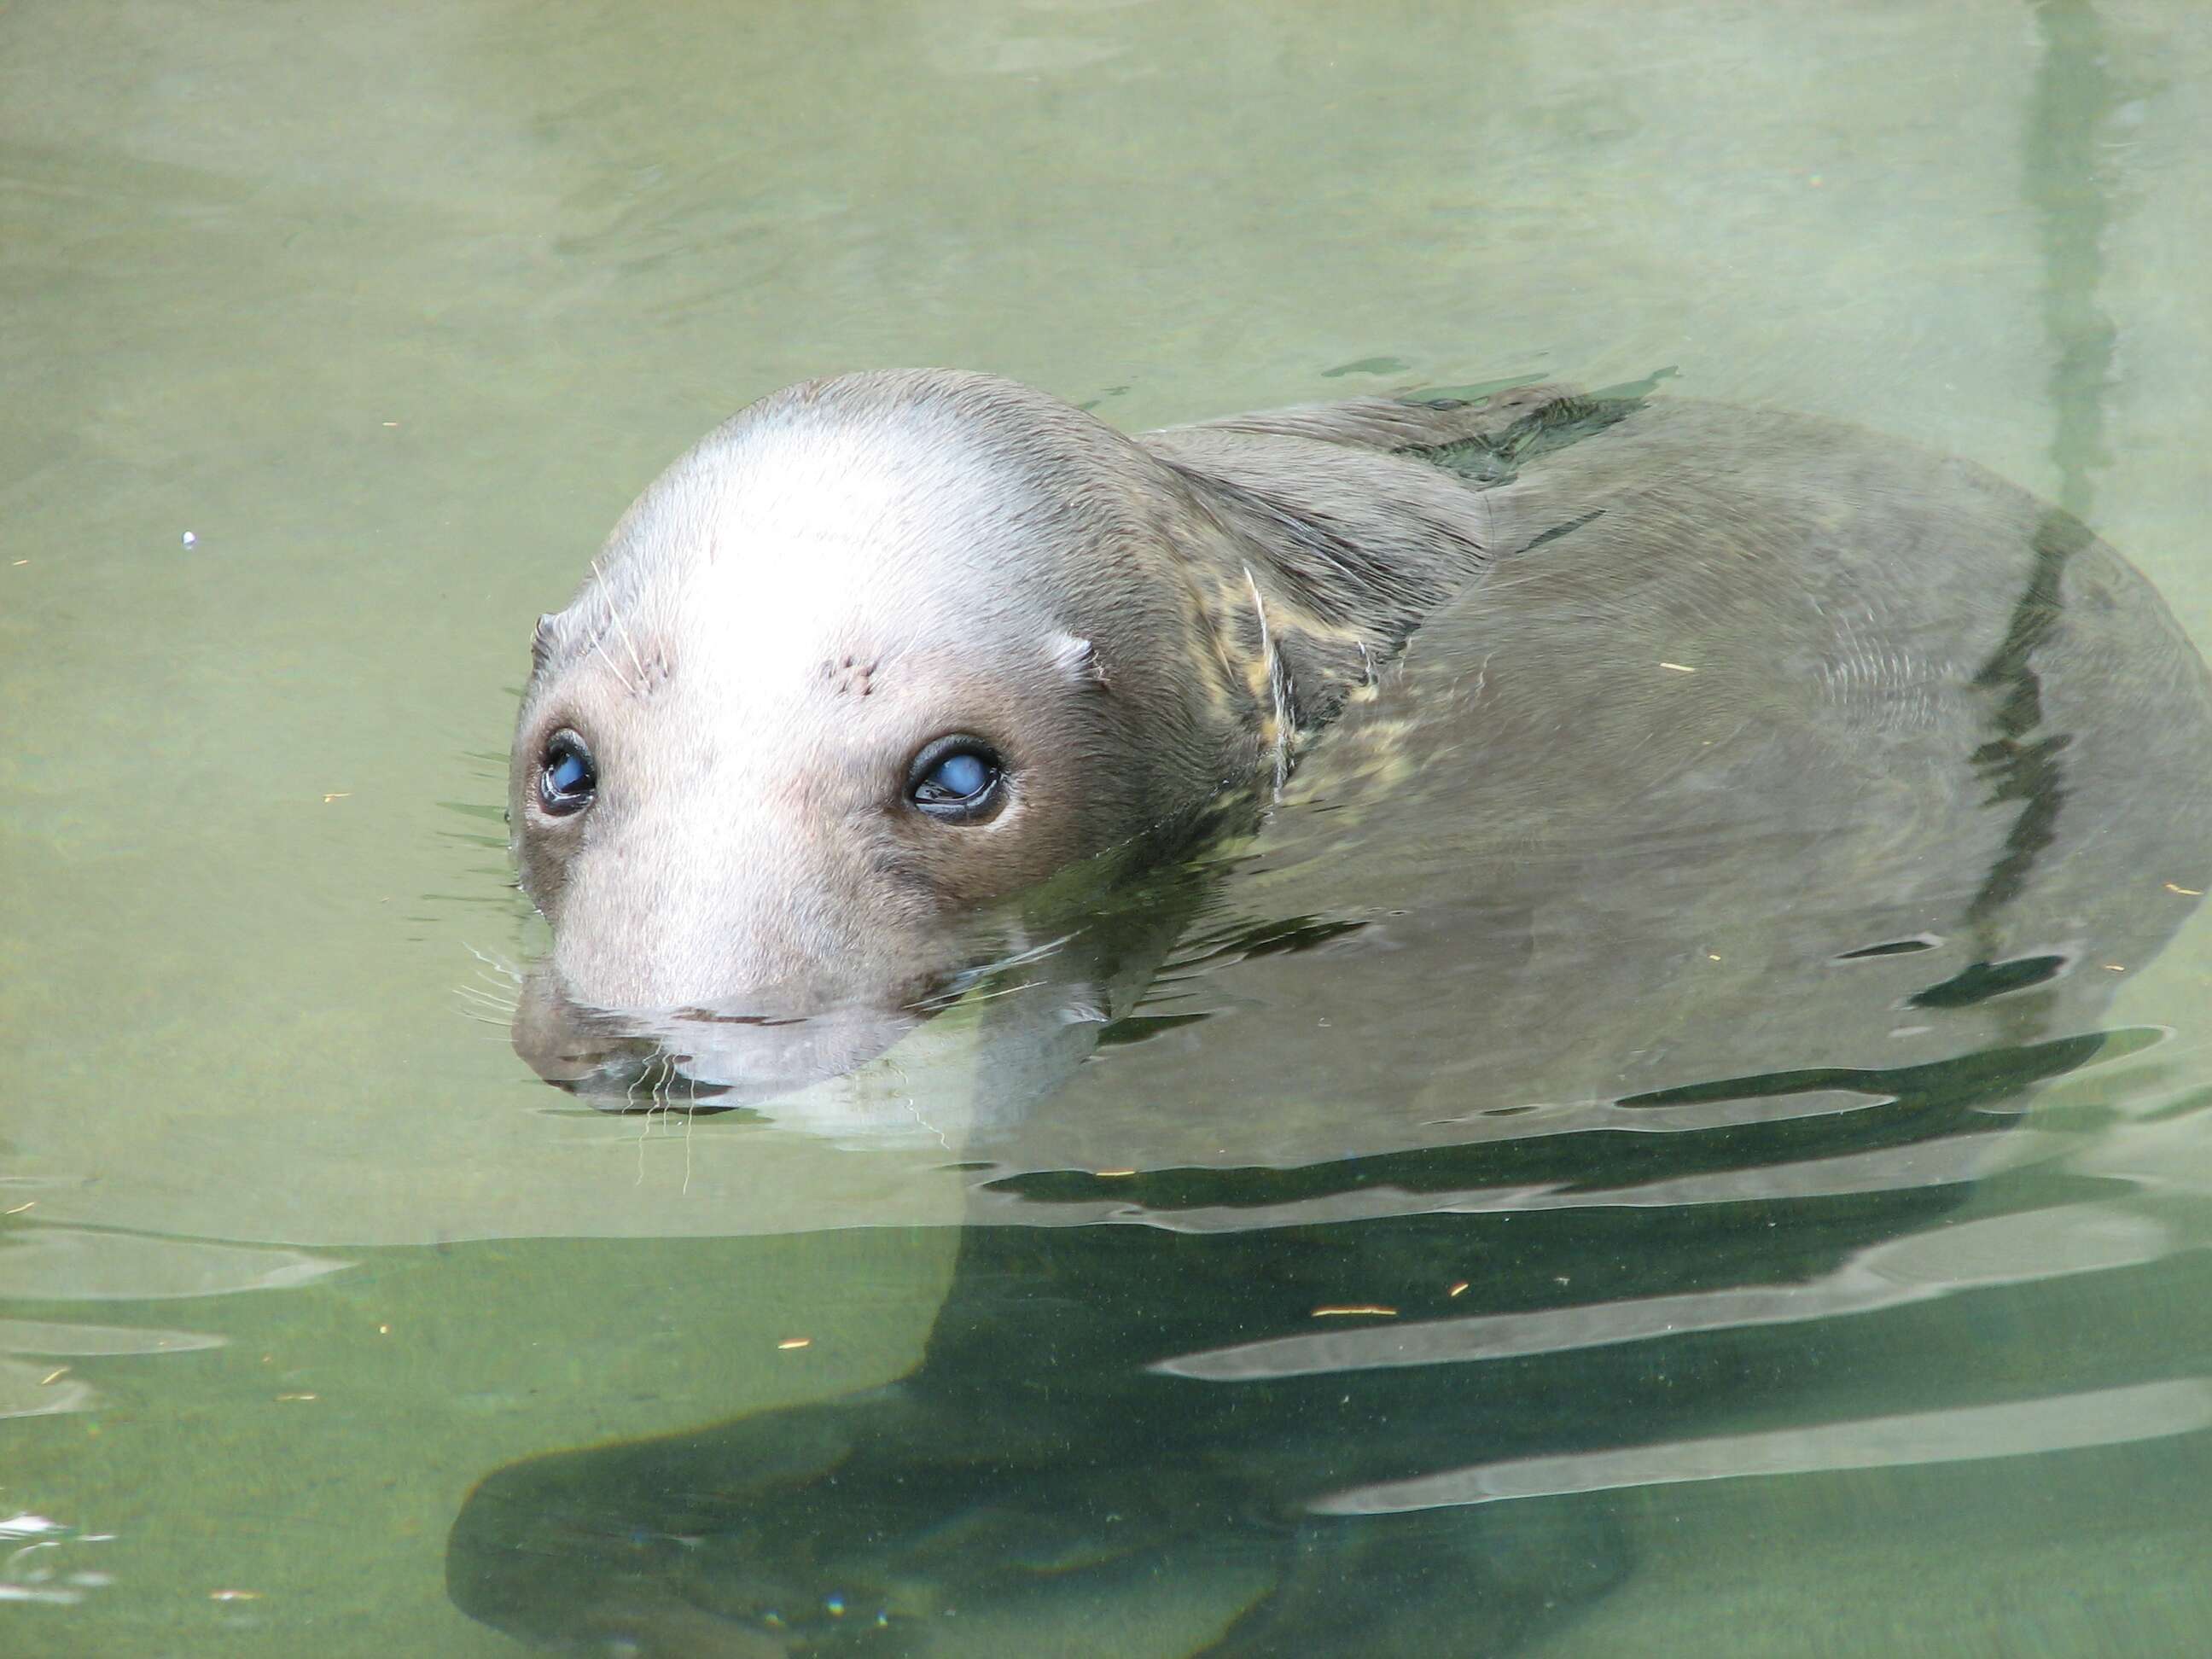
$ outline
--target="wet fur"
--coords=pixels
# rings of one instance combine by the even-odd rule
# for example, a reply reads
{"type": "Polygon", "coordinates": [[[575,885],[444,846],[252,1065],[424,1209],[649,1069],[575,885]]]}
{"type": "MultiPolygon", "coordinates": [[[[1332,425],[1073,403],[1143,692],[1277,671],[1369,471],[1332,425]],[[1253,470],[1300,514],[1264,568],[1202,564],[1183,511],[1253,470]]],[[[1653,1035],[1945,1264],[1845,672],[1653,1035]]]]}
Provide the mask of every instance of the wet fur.
{"type": "MultiPolygon", "coordinates": [[[[1455,780],[1493,844],[1551,840],[1657,806],[1651,792],[1752,716],[1802,781],[1805,830],[1842,821],[1836,789],[1905,787],[1881,769],[1989,747],[1991,787],[2020,796],[2009,862],[1990,879],[2014,886],[2060,830],[2061,779],[2126,798],[2131,767],[2181,729],[2155,710],[2204,696],[2203,665],[2120,559],[2074,521],[1975,466],[1803,416],[1531,386],[1477,402],[1366,398],[1264,412],[1130,437],[1038,391],[978,375],[930,369],[844,376],[779,392],[708,435],[624,514],[574,602],[540,622],[513,757],[512,815],[523,884],[555,926],[555,957],[526,988],[517,1043],[542,1073],[635,1097],[629,1060],[601,1062],[568,1011],[698,1009],[772,1018],[867,1010],[849,1042],[811,1032],[804,1066],[773,1055],[757,1067],[756,1097],[867,1058],[975,957],[962,920],[1110,848],[1170,851],[1217,799],[1249,786],[1281,796],[1316,734],[1342,722],[1326,787],[1415,775],[1455,780]],[[945,830],[899,810],[901,744],[965,728],[1013,750],[1018,811],[984,830],[945,830]],[[548,820],[530,801],[536,758],[553,729],[587,726],[608,763],[603,800],[579,820],[548,820]],[[2087,718],[2144,732],[2062,753],[2036,732],[2075,684],[2094,688],[2087,718]],[[1990,626],[1993,582],[2024,597],[2011,633],[1990,626]],[[1694,684],[1657,666],[1668,653],[1706,652],[1694,684]],[[1393,672],[1409,641],[1425,631],[1422,670],[1393,672]],[[1570,728],[1580,764],[1564,775],[1552,757],[1570,728]],[[1872,719],[1888,734],[1870,761],[1857,722],[1872,719]],[[2096,669],[2126,654],[2130,676],[2106,688],[2096,669]],[[902,736],[885,725],[904,698],[916,705],[902,736]]],[[[1973,930],[1985,958],[2003,945],[1994,886],[1973,930]]],[[[1038,943],[1017,931],[981,948],[999,956],[1038,943]]]]}
{"type": "Polygon", "coordinates": [[[978,375],[923,371],[848,376],[787,389],[735,417],[672,466],[622,518],[576,599],[539,622],[515,745],[510,808],[523,885],[555,925],[563,987],[580,1005],[614,1008],[721,1004],[748,997],[820,1002],[879,991],[890,962],[948,914],[1017,890],[1072,861],[1188,823],[1219,792],[1273,770],[1279,786],[1300,746],[1393,658],[1424,619],[1482,576],[1493,554],[1488,486],[1435,456],[1492,453],[1565,395],[1540,388],[1475,404],[1363,400],[1128,437],[1041,392],[978,375]],[[1007,727],[1036,736],[1018,783],[1030,814],[1017,833],[948,837],[904,823],[878,777],[837,789],[869,757],[840,751],[858,703],[935,674],[943,683],[941,726],[957,731],[994,697],[1007,727]],[[546,738],[565,725],[608,750],[605,798],[585,818],[556,821],[535,811],[531,783],[546,738]],[[827,556],[856,585],[849,617],[804,572],[827,556]],[[766,637],[788,631],[812,641],[811,653],[750,666],[766,637]],[[685,813],[729,823],[715,854],[686,832],[685,813]],[[781,720],[775,747],[738,753],[752,725],[781,720]],[[736,812],[708,796],[750,766],[736,812]],[[750,800],[780,791],[785,805],[739,823],[750,800]],[[673,915],[712,925],[672,938],[673,915]],[[821,695],[800,704],[790,691],[811,678],[821,695]]]}

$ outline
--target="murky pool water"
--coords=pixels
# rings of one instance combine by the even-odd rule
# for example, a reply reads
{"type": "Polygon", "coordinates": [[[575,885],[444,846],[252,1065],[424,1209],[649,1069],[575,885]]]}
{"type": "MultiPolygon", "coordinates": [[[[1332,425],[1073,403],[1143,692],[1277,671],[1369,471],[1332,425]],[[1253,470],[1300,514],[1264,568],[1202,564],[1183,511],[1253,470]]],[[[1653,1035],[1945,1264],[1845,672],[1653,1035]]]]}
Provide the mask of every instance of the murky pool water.
{"type": "MultiPolygon", "coordinates": [[[[2000,1654],[2188,1651],[2212,1613],[2201,1566],[2211,1443],[2212,925],[2175,875],[2115,852],[2189,842],[2166,755],[2079,871],[2146,957],[2071,955],[2051,982],[1944,979],[1891,934],[1856,960],[1700,988],[1561,979],[1544,957],[1462,1026],[1401,992],[1352,884],[1164,893],[1153,984],[1089,1062],[1010,1120],[988,1003],[933,1024],[880,1085],[777,1115],[603,1115],[536,1081],[507,1044],[508,972],[545,940],[507,882],[503,752],[530,637],[635,490],[698,431],[774,386],[831,368],[944,362],[1013,374],[1134,428],[1356,392],[1559,378],[1827,415],[1978,461],[2081,514],[2145,573],[2201,649],[2212,650],[2212,30],[2185,4],[1332,6],[943,0],[913,4],[239,10],[140,3],[0,12],[0,506],[1,908],[0,1650],[21,1654],[513,1652],[512,1631],[639,1633],[666,1652],[775,1651],[794,1630],[830,1646],[1011,1654],[1194,1652],[1279,1587],[1273,1650],[1350,1651],[1394,1617],[1410,1650],[2000,1654]],[[1587,1041],[1511,1042],[1554,1021],[1587,1041]]],[[[1671,912],[1692,960],[1775,948],[1776,888],[1671,912]]],[[[1852,890],[1815,848],[1806,886],[1852,890]]],[[[1547,935],[1493,910],[1494,942],[1547,935]]]]}

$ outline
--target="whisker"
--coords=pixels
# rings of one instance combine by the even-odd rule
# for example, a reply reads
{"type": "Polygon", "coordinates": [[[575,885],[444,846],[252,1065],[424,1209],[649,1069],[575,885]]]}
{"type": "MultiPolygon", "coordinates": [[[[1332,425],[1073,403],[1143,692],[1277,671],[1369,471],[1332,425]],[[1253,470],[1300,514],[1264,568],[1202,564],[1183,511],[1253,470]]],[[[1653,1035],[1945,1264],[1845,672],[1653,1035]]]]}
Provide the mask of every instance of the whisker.
{"type": "Polygon", "coordinates": [[[690,1079],[691,1091],[690,1106],[685,1115],[684,1128],[684,1165],[681,1192],[682,1195],[688,1195],[692,1166],[692,1133],[697,1114],[697,1080],[696,1076],[690,1079]]]}
{"type": "Polygon", "coordinates": [[[593,647],[618,683],[634,696],[640,694],[641,688],[631,684],[605,647],[603,637],[595,636],[592,641],[593,647]]]}
{"type": "Polygon", "coordinates": [[[526,977],[522,971],[515,963],[503,957],[489,954],[473,946],[464,945],[464,948],[480,963],[519,987],[526,977]]]}
{"type": "Polygon", "coordinates": [[[967,996],[965,1000],[975,1002],[985,1001],[1018,994],[1043,982],[1040,981],[1028,981],[1018,984],[967,996]]]}
{"type": "Polygon", "coordinates": [[[1273,708],[1274,758],[1273,801],[1279,805],[1287,776],[1290,726],[1287,709],[1289,684],[1279,653],[1275,650],[1265,611],[1264,600],[1248,562],[1243,568],[1254,603],[1260,631],[1260,649],[1267,668],[1273,708]]]}
{"type": "Polygon", "coordinates": [[[639,676],[635,693],[641,695],[650,677],[616,605],[613,594],[595,556],[591,562],[591,568],[607,607],[610,622],[623,641],[639,676]]]}

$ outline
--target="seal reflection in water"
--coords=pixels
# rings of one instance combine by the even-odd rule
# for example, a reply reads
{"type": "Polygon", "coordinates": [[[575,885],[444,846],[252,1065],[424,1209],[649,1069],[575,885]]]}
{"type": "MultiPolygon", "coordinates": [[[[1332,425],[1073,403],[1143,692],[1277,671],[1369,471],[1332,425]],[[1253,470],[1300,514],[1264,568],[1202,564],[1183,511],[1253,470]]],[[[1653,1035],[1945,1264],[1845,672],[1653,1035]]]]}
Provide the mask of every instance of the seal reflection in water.
{"type": "Polygon", "coordinates": [[[960,1012],[976,1055],[962,1153],[990,1169],[925,1360],[890,1389],[665,1441],[534,1460],[489,1478],[455,1525],[448,1580],[470,1612],[540,1642],[618,1652],[961,1651],[953,1610],[1197,1568],[1249,1571],[1261,1586],[1208,1650],[1221,1654],[1494,1652],[1601,1590],[1625,1560],[1601,1506],[1474,1504],[1597,1449],[1694,1437],[1749,1376],[1780,1390],[1820,1370],[1791,1322],[1868,1307],[1867,1284],[1978,1170],[2033,1083],[2146,1038],[2098,1028],[2115,975],[2154,954],[2212,875],[2212,698],[2203,665],[2144,581],[2079,523],[1973,466],[1826,422],[1674,400],[1524,388],[1480,401],[1358,399],[1127,437],[1037,392],[934,371],[845,377],[778,393],[709,436],[630,509],[575,604],[541,623],[514,755],[512,811],[522,877],[556,940],[526,988],[516,1045],[544,1076],[611,1107],[709,1104],[853,1132],[877,1056],[960,1012]],[[1373,1304],[1389,1327],[1316,1335],[1315,1308],[1373,1304]]]}

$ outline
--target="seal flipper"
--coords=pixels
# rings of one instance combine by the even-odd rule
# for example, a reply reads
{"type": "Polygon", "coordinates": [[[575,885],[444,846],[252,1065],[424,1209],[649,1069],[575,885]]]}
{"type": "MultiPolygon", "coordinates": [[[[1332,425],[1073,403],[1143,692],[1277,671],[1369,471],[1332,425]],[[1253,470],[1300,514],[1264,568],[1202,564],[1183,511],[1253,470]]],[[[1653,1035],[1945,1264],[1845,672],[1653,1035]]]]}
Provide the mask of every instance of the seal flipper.
{"type": "Polygon", "coordinates": [[[1601,1510],[1563,1505],[1508,1518],[1509,1507],[1494,1511],[1448,1510],[1431,1515],[1360,1518],[1348,1525],[1313,1522],[1301,1527],[1288,1549],[1282,1583],[1239,1619],[1200,1659],[1431,1659],[1438,1655],[1510,1653],[1584,1610],[1626,1577],[1631,1563],[1626,1536],[1617,1522],[1601,1510]]]}

